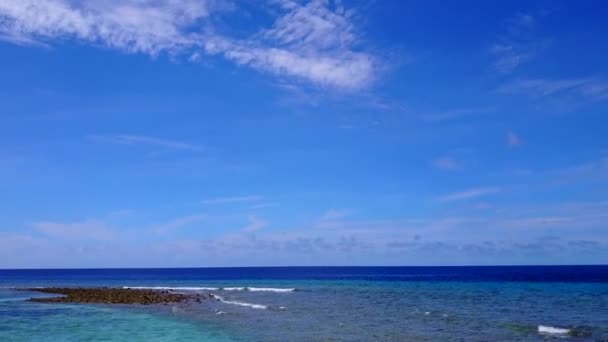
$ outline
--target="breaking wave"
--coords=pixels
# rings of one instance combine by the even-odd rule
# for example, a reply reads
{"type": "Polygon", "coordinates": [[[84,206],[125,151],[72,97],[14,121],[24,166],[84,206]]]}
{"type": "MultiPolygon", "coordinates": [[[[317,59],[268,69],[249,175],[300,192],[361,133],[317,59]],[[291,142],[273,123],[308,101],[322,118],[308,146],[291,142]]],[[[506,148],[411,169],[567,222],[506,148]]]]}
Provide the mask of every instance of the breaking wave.
{"type": "Polygon", "coordinates": [[[561,335],[566,335],[570,333],[571,331],[570,329],[560,328],[556,327],[539,325],[538,328],[538,333],[542,334],[561,335]]]}
{"type": "Polygon", "coordinates": [[[175,287],[153,286],[135,286],[131,287],[129,286],[123,286],[124,289],[148,290],[162,290],[185,291],[215,291],[219,290],[219,288],[211,287],[175,287]]]}
{"type": "Polygon", "coordinates": [[[122,288],[129,289],[139,289],[162,290],[185,291],[240,291],[263,292],[269,292],[284,293],[293,292],[297,289],[293,288],[280,288],[258,287],[175,287],[153,286],[135,286],[133,287],[125,286],[122,288]]]}
{"type": "Polygon", "coordinates": [[[244,302],[234,301],[230,301],[226,300],[222,297],[217,295],[211,294],[212,297],[215,298],[221,302],[227,304],[235,305],[253,308],[254,309],[266,309],[269,308],[265,305],[248,303],[244,302]]]}

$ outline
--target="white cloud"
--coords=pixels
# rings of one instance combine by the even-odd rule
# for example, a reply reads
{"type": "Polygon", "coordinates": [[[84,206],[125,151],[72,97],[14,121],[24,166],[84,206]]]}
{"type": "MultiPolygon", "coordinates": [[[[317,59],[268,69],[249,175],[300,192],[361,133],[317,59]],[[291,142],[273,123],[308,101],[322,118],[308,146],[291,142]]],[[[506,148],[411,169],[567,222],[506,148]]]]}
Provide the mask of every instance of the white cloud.
{"type": "Polygon", "coordinates": [[[484,187],[482,188],[475,188],[471,189],[461,192],[450,194],[440,197],[440,201],[450,201],[463,200],[467,200],[501,192],[501,189],[497,187],[484,187]]]}
{"type": "Polygon", "coordinates": [[[356,89],[370,85],[374,77],[376,61],[371,54],[357,50],[356,32],[353,23],[353,12],[345,9],[337,3],[323,0],[314,0],[304,4],[293,1],[277,1],[279,14],[272,27],[259,29],[246,39],[235,39],[220,34],[213,28],[209,16],[222,11],[221,1],[185,0],[91,0],[74,2],[67,0],[0,0],[0,38],[17,44],[39,43],[52,45],[57,40],[74,39],[96,45],[101,45],[132,53],[186,55],[188,60],[195,62],[201,59],[201,54],[220,55],[233,62],[277,75],[303,80],[325,87],[344,89],[356,89]]]}
{"type": "Polygon", "coordinates": [[[332,49],[336,47],[349,47],[355,40],[354,28],[350,20],[353,13],[346,11],[343,7],[338,6],[333,10],[329,8],[328,1],[322,0],[314,0],[304,4],[289,0],[277,1],[287,13],[283,16],[278,18],[272,28],[265,31],[263,35],[284,45],[292,45],[304,48],[315,46],[319,48],[332,49]]]}
{"type": "Polygon", "coordinates": [[[208,45],[208,52],[222,53],[226,58],[242,65],[247,65],[257,69],[271,72],[278,75],[285,75],[308,80],[325,87],[335,87],[345,89],[354,89],[367,86],[372,82],[372,76],[374,67],[372,58],[366,54],[340,50],[334,53],[324,53],[318,50],[314,46],[309,50],[294,50],[286,48],[260,47],[253,45],[244,45],[238,42],[216,41],[212,47],[208,45]]]}
{"type": "Polygon", "coordinates": [[[345,89],[354,89],[367,86],[372,82],[375,69],[375,60],[371,54],[356,51],[354,47],[356,42],[354,28],[351,20],[352,13],[339,6],[332,6],[330,1],[314,0],[304,4],[293,1],[278,1],[282,15],[278,17],[271,28],[260,31],[258,37],[247,41],[228,39],[224,37],[208,37],[204,45],[206,52],[212,54],[220,54],[240,65],[246,65],[276,74],[290,76],[301,79],[306,79],[324,87],[335,87],[345,89]]]}
{"type": "Polygon", "coordinates": [[[129,144],[127,145],[139,144],[150,145],[164,148],[180,150],[198,150],[202,149],[198,146],[187,142],[165,139],[155,137],[136,135],[115,135],[111,136],[89,136],[90,139],[109,142],[119,144],[129,144]]]}
{"type": "Polygon", "coordinates": [[[369,84],[373,80],[374,58],[369,54],[355,51],[353,47],[357,42],[354,27],[352,22],[353,12],[345,10],[337,1],[333,7],[330,1],[322,0],[314,0],[304,4],[293,1],[280,1],[281,7],[287,12],[276,20],[272,28],[262,31],[263,38],[276,46],[275,48],[252,50],[252,55],[235,57],[244,63],[243,57],[251,59],[246,63],[278,73],[284,72],[299,77],[308,78],[319,84],[329,86],[337,86],[343,88],[357,88],[369,84]]]}
{"type": "Polygon", "coordinates": [[[246,196],[225,197],[221,197],[209,199],[202,201],[203,204],[223,204],[227,203],[244,202],[253,202],[258,201],[263,199],[263,197],[254,195],[250,195],[246,196]]]}
{"type": "Polygon", "coordinates": [[[136,0],[110,1],[93,0],[76,2],[64,0],[0,0],[0,30],[9,36],[27,40],[47,41],[57,38],[73,38],[94,43],[98,43],[130,52],[140,52],[154,55],[163,52],[175,52],[192,45],[197,35],[184,33],[184,29],[198,20],[208,16],[210,2],[193,0],[140,1],[136,0]]]}

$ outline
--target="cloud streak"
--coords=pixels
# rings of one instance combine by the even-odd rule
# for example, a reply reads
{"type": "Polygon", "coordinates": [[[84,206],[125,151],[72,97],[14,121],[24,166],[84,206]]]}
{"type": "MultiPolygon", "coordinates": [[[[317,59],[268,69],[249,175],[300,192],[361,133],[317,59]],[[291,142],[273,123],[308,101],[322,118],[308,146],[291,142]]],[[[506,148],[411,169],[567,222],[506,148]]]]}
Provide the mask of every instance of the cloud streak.
{"type": "Polygon", "coordinates": [[[181,141],[160,138],[148,136],[136,135],[114,135],[110,136],[89,136],[90,139],[108,142],[116,144],[135,145],[147,145],[169,149],[182,150],[187,150],[196,151],[201,150],[201,147],[194,144],[181,141]]]}
{"type": "Polygon", "coordinates": [[[535,33],[538,24],[536,15],[528,13],[519,13],[506,20],[504,32],[499,37],[495,44],[489,50],[495,58],[493,66],[498,72],[505,74],[510,73],[536,56],[541,49],[546,45],[545,39],[539,39],[535,33]]]}
{"type": "Polygon", "coordinates": [[[249,215],[248,218],[248,223],[242,230],[242,232],[247,233],[252,233],[257,231],[267,226],[268,226],[268,222],[257,217],[257,216],[253,215],[249,215]]]}
{"type": "Polygon", "coordinates": [[[475,188],[460,192],[450,194],[440,197],[440,201],[450,201],[467,200],[476,198],[501,192],[501,188],[497,187],[485,187],[481,188],[475,188]]]}
{"type": "Polygon", "coordinates": [[[183,216],[175,218],[170,221],[157,225],[154,228],[156,232],[162,234],[174,231],[179,228],[187,226],[195,223],[199,223],[207,219],[209,217],[204,214],[195,214],[191,215],[183,216]]]}
{"type": "Polygon", "coordinates": [[[608,100],[608,81],[597,78],[554,79],[548,79],[538,78],[536,79],[521,79],[505,84],[498,89],[499,92],[509,94],[522,94],[537,98],[556,97],[563,97],[593,101],[603,101],[608,100]]]}
{"type": "Polygon", "coordinates": [[[331,209],[327,211],[321,216],[319,220],[322,221],[329,221],[333,220],[342,219],[352,215],[354,212],[354,210],[346,208],[342,208],[340,209],[331,209]]]}
{"type": "Polygon", "coordinates": [[[230,203],[249,202],[255,202],[263,199],[263,197],[254,195],[249,195],[247,196],[224,197],[221,197],[213,198],[202,201],[203,204],[226,204],[230,203]]]}
{"type": "Polygon", "coordinates": [[[203,55],[218,55],[237,64],[283,77],[306,81],[322,87],[346,90],[360,89],[368,86],[373,82],[376,71],[376,59],[372,54],[360,50],[353,21],[354,12],[343,7],[337,2],[314,0],[307,3],[286,0],[272,2],[278,14],[271,28],[259,28],[247,38],[232,38],[217,32],[209,18],[213,15],[225,14],[226,5],[222,1],[200,0],[113,0],[105,1],[91,0],[74,2],[66,0],[0,0],[0,39],[21,45],[34,43],[52,45],[58,41],[75,40],[98,46],[104,46],[130,53],[141,53],[155,56],[163,53],[173,56],[186,56],[189,61],[199,61],[203,55]]]}
{"type": "Polygon", "coordinates": [[[107,241],[112,240],[117,236],[114,230],[101,222],[93,220],[88,220],[82,222],[62,223],[45,221],[33,223],[32,226],[36,230],[47,236],[59,239],[71,241],[91,240],[94,241],[107,241]]]}
{"type": "Polygon", "coordinates": [[[439,158],[432,161],[432,165],[436,168],[440,170],[449,171],[459,171],[463,169],[463,164],[460,162],[452,158],[448,157],[441,157],[443,158],[439,158]]]}

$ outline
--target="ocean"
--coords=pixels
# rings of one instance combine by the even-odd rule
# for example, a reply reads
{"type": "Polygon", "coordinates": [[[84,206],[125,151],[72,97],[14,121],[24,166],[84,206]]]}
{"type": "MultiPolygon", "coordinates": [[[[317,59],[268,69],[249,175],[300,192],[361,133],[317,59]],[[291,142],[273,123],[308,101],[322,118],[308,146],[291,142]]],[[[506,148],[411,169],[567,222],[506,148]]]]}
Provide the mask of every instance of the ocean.
{"type": "Polygon", "coordinates": [[[0,270],[0,341],[546,341],[608,341],[608,266],[506,266],[502,267],[269,267],[237,268],[16,270],[0,270]],[[59,286],[169,288],[176,291],[213,293],[217,299],[184,305],[158,305],[148,306],[39,303],[25,301],[30,297],[43,295],[35,292],[14,291],[16,287],[59,286]]]}

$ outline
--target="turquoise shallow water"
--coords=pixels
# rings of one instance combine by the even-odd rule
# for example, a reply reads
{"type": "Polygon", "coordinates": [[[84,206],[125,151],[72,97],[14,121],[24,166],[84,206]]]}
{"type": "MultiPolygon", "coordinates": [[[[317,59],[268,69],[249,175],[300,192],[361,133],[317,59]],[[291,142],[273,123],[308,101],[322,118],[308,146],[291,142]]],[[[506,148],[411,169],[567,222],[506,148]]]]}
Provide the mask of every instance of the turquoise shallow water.
{"type": "Polygon", "coordinates": [[[161,313],[146,312],[136,308],[87,305],[55,304],[46,304],[25,302],[18,298],[24,298],[24,293],[17,293],[5,290],[0,290],[0,341],[181,341],[230,341],[229,337],[219,329],[200,321],[196,324],[161,313]]]}
{"type": "Polygon", "coordinates": [[[334,270],[332,276],[307,273],[300,276],[276,274],[277,270],[261,271],[255,276],[249,271],[238,272],[161,270],[154,271],[108,271],[104,273],[83,270],[64,273],[35,273],[18,274],[0,270],[0,339],[0,341],[121,341],[128,340],[151,341],[466,341],[601,341],[608,340],[608,282],[604,281],[606,267],[592,271],[601,273],[595,277],[581,275],[570,277],[577,272],[561,268],[565,278],[529,279],[509,268],[503,271],[511,274],[508,279],[477,275],[458,278],[462,271],[451,269],[445,278],[445,271],[429,270],[427,275],[405,276],[407,270],[389,270],[400,275],[388,274],[383,270],[334,270]],[[12,286],[48,286],[52,285],[85,286],[156,286],[173,287],[175,291],[197,291],[214,293],[217,299],[198,304],[139,307],[33,303],[23,300],[38,294],[13,291],[12,286]]]}

